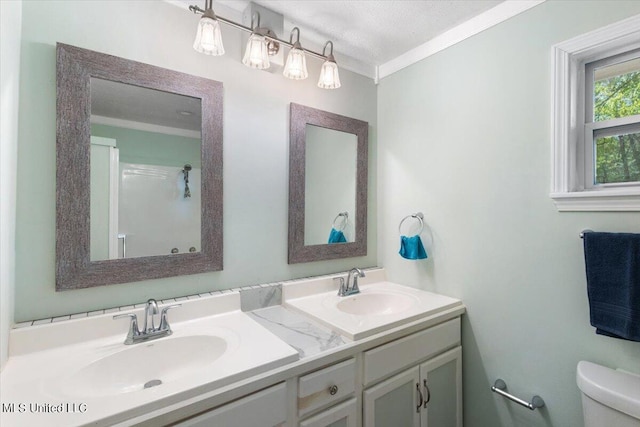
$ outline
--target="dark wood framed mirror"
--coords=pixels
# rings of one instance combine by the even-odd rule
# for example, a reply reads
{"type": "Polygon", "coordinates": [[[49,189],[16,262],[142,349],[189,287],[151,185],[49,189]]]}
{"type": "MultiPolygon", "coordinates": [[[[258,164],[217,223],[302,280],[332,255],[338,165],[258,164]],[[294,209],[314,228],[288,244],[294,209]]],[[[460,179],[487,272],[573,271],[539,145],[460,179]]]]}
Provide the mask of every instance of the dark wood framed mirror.
{"type": "Polygon", "coordinates": [[[290,103],[289,217],[288,260],[290,264],[359,256],[364,256],[367,252],[368,137],[368,123],[363,121],[297,104],[290,103]]]}
{"type": "MultiPolygon", "coordinates": [[[[56,222],[56,290],[66,290],[223,270],[222,214],[223,210],[223,88],[220,82],[59,43],[57,47],[56,222]],[[101,126],[113,128],[121,124],[128,129],[118,129],[120,134],[135,135],[140,142],[127,149],[128,156],[136,160],[126,180],[137,174],[160,178],[165,187],[160,191],[151,187],[141,193],[132,193],[128,200],[140,200],[140,205],[129,206],[124,211],[120,199],[112,191],[108,197],[98,192],[94,172],[101,168],[116,170],[108,180],[116,186],[124,183],[122,162],[103,167],[95,161],[93,139],[111,140],[93,136],[101,126]],[[162,192],[175,206],[166,209],[155,206],[150,211],[141,213],[137,223],[149,222],[161,217],[165,220],[148,232],[145,249],[141,249],[142,231],[124,232],[116,225],[151,202],[139,194],[152,196],[162,192]],[[187,212],[191,236],[175,248],[169,243],[157,244],[157,235],[177,227],[179,220],[173,221],[173,212],[187,212]],[[151,173],[143,159],[152,155],[163,158],[151,173]],[[112,213],[95,213],[101,205],[112,213]],[[101,229],[104,220],[105,238],[96,231],[101,229]],[[173,135],[171,143],[166,142],[165,135],[173,135]],[[196,143],[190,149],[184,141],[196,143]]],[[[100,142],[101,147],[111,148],[116,144],[100,142]]],[[[188,233],[180,231],[174,235],[181,236],[188,233]]]]}

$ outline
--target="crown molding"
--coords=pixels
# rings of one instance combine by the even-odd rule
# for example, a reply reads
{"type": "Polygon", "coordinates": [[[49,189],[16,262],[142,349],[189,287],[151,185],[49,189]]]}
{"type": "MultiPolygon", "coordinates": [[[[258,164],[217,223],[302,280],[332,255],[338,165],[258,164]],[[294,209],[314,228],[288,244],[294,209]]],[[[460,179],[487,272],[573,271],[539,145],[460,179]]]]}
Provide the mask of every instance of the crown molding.
{"type": "Polygon", "coordinates": [[[473,36],[483,31],[507,20],[542,3],[547,0],[524,0],[522,1],[508,0],[463,23],[419,46],[385,63],[378,66],[378,78],[384,78],[419,61],[435,54],[473,36]]]}

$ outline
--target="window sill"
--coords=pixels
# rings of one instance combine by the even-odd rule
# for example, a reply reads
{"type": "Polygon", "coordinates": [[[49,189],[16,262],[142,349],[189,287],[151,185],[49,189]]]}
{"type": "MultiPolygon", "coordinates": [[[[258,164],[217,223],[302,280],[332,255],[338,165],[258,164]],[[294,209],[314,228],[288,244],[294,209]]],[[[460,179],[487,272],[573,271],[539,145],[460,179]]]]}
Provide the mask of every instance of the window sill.
{"type": "Polygon", "coordinates": [[[575,188],[584,188],[586,183],[593,181],[593,177],[585,174],[585,170],[593,169],[593,157],[586,150],[583,119],[585,115],[584,96],[585,74],[585,64],[640,48],[640,14],[576,37],[553,46],[552,148],[551,187],[551,197],[559,211],[640,211],[640,186],[634,185],[623,188],[605,188],[597,190],[571,191],[575,188]]]}
{"type": "Polygon", "coordinates": [[[567,192],[554,192],[549,195],[553,199],[558,211],[640,211],[640,188],[634,188],[632,189],[626,189],[595,191],[567,192]]]}

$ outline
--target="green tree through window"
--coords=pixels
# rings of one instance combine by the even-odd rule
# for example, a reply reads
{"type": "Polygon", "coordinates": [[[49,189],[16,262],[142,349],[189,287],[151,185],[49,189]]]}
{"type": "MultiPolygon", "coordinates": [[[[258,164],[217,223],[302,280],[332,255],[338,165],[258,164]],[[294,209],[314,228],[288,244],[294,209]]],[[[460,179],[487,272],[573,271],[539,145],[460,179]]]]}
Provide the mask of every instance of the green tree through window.
{"type": "MultiPolygon", "coordinates": [[[[595,147],[596,175],[595,180],[597,184],[640,181],[640,132],[620,132],[620,134],[611,136],[595,137],[595,147]]],[[[640,114],[640,70],[596,81],[594,85],[594,118],[596,122],[640,114]]]]}

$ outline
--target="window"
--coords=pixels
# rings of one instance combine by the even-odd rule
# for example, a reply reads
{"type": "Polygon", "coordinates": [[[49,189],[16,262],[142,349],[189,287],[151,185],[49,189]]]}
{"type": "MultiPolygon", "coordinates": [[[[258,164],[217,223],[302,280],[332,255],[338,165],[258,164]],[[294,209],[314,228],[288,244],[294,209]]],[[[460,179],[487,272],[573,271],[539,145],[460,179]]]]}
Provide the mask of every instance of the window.
{"type": "Polygon", "coordinates": [[[586,188],[600,188],[619,186],[623,184],[634,185],[640,184],[640,49],[629,53],[608,58],[586,64],[585,71],[585,145],[589,145],[585,158],[586,188]]]}
{"type": "Polygon", "coordinates": [[[553,164],[551,197],[560,211],[640,211],[640,15],[553,46],[554,47],[553,148],[553,164]]]}

